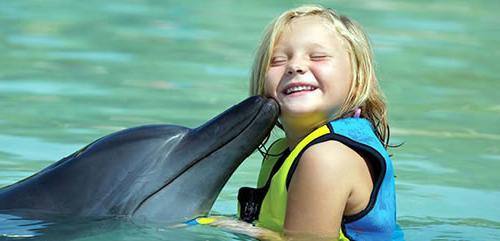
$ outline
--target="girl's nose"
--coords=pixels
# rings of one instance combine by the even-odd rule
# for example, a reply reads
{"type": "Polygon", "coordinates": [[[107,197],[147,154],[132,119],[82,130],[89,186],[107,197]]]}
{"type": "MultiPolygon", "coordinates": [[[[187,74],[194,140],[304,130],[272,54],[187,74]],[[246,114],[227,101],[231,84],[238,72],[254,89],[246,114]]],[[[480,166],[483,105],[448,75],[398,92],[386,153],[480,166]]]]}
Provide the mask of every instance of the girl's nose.
{"type": "Polygon", "coordinates": [[[295,73],[302,74],[305,72],[300,66],[294,66],[290,68],[289,67],[288,74],[290,74],[291,75],[295,73]]]}
{"type": "Polygon", "coordinates": [[[300,61],[294,61],[290,63],[289,63],[287,71],[288,74],[291,75],[296,73],[299,74],[303,74],[305,73],[307,68],[306,64],[300,61]]]}

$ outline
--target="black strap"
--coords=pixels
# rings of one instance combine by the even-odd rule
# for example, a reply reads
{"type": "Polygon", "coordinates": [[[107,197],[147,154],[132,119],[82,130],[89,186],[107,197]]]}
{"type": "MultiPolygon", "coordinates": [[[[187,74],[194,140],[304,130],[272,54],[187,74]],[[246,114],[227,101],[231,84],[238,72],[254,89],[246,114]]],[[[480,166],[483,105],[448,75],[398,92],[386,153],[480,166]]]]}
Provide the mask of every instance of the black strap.
{"type": "Polygon", "coordinates": [[[276,174],[283,164],[286,159],[289,155],[290,154],[290,150],[287,148],[280,157],[273,167],[273,168],[268,178],[266,183],[262,188],[266,190],[266,194],[270,186],[272,178],[276,174]]]}
{"type": "Polygon", "coordinates": [[[259,218],[260,210],[263,201],[270,187],[272,178],[279,170],[290,153],[289,149],[286,149],[274,165],[264,186],[259,188],[255,188],[245,187],[240,188],[238,194],[238,199],[240,207],[240,217],[243,221],[251,223],[259,218]]]}

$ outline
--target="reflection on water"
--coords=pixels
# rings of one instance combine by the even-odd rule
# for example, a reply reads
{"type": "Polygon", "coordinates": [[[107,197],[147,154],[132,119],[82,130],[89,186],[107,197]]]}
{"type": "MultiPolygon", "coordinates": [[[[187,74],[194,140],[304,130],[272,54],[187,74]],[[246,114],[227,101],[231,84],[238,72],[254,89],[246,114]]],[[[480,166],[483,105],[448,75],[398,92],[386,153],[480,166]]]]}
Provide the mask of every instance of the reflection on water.
{"type": "Polygon", "coordinates": [[[479,240],[477,236],[481,236],[480,240],[498,240],[498,229],[500,229],[500,223],[492,222],[488,220],[476,219],[444,219],[432,217],[412,217],[406,216],[399,219],[399,222],[406,227],[405,232],[405,237],[414,237],[413,240],[479,240]]]}
{"type": "Polygon", "coordinates": [[[118,217],[90,218],[79,218],[57,215],[46,213],[30,212],[18,210],[14,212],[0,215],[0,240],[89,240],[93,241],[100,240],[145,240],[184,240],[188,241],[207,240],[242,240],[241,238],[248,239],[248,237],[224,232],[203,225],[175,227],[157,224],[135,222],[127,219],[118,217]]]}
{"type": "Polygon", "coordinates": [[[27,238],[36,237],[42,234],[36,230],[45,228],[50,224],[40,220],[34,220],[14,215],[1,213],[0,216],[0,223],[3,225],[0,225],[0,237],[9,238],[27,238]]]}
{"type": "MultiPolygon", "coordinates": [[[[26,177],[98,138],[120,129],[146,124],[165,123],[195,127],[247,96],[248,80],[253,53],[265,25],[276,14],[301,2],[235,1],[216,0],[209,3],[169,1],[154,2],[134,1],[45,1],[23,0],[0,2],[0,157],[0,186],[4,186],[26,177]]],[[[394,156],[398,196],[399,220],[408,240],[496,240],[500,233],[498,214],[500,153],[500,105],[497,95],[500,51],[495,47],[500,40],[497,11],[500,2],[495,0],[464,1],[354,1],[319,1],[359,21],[369,33],[374,47],[380,82],[388,98],[393,144],[404,143],[402,147],[389,150],[394,156]]],[[[127,224],[115,225],[111,220],[106,227],[93,229],[78,240],[106,240],[112,237],[127,240],[249,240],[217,229],[202,227],[178,230],[127,224]]],[[[235,198],[238,187],[255,183],[261,157],[253,154],[226,186],[214,207],[215,214],[236,214],[235,198]]],[[[34,220],[0,215],[0,234],[36,235],[31,227],[44,224],[34,220]]],[[[56,227],[69,230],[86,227],[84,222],[56,227]]],[[[40,229],[51,229],[49,224],[40,229]]]]}

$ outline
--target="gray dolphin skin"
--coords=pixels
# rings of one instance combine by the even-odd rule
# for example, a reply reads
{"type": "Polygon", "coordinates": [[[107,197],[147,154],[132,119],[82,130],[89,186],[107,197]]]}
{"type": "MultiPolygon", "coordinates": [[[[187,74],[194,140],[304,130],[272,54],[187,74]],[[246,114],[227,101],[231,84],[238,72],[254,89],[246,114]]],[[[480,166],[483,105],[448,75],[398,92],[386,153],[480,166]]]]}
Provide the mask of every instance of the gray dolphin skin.
{"type": "Polygon", "coordinates": [[[250,155],[269,133],[275,124],[279,111],[278,103],[271,99],[253,96],[236,105],[199,127],[193,129],[172,125],[150,125],[122,130],[99,139],[80,150],[58,161],[30,177],[0,189],[0,213],[18,210],[24,210],[65,215],[90,217],[97,216],[124,216],[139,220],[167,223],[181,222],[189,219],[208,214],[219,193],[231,175],[246,157],[250,155]]]}

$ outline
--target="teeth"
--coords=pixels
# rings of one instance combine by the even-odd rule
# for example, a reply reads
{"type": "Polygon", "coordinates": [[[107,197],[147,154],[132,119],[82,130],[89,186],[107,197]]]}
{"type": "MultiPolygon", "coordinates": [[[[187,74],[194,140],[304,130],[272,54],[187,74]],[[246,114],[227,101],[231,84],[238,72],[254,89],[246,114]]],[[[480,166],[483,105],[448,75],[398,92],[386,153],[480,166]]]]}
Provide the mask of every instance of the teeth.
{"type": "Polygon", "coordinates": [[[285,90],[285,94],[290,94],[296,92],[307,90],[314,90],[315,88],[311,86],[294,86],[296,87],[292,87],[285,90]]]}

